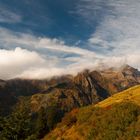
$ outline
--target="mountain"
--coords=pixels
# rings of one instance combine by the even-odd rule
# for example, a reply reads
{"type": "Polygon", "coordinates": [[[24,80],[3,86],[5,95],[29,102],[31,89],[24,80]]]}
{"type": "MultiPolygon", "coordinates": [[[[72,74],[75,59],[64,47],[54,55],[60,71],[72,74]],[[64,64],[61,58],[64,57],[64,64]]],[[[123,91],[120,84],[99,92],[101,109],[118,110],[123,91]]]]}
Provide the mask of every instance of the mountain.
{"type": "MultiPolygon", "coordinates": [[[[0,121],[0,139],[13,139],[15,138],[23,140],[28,139],[32,139],[37,140],[42,138],[53,129],[55,128],[57,123],[60,122],[64,115],[74,109],[75,109],[74,114],[77,113],[78,108],[85,106],[92,105],[96,104],[105,99],[113,96],[117,93],[135,85],[139,85],[140,72],[136,69],[127,65],[119,69],[113,68],[108,68],[110,69],[92,71],[90,70],[85,70],[79,73],[75,76],[70,75],[66,75],[58,77],[53,77],[52,79],[40,80],[15,79],[4,81],[0,80],[0,121]]],[[[68,115],[71,117],[66,117],[66,122],[76,122],[75,117],[68,115]]]]}
{"type": "Polygon", "coordinates": [[[135,140],[139,140],[140,138],[140,85],[139,85],[128,89],[124,91],[114,95],[111,97],[95,105],[92,105],[78,109],[73,109],[70,113],[66,114],[61,123],[58,124],[56,128],[45,137],[44,140],[52,140],[50,139],[57,140],[61,139],[68,140],[76,140],[74,139],[81,140],[94,140],[92,139],[99,140],[126,140],[130,139],[135,140]]]}
{"type": "Polygon", "coordinates": [[[110,89],[113,93],[115,88],[116,90],[116,92],[123,90],[127,88],[138,84],[139,82],[140,84],[140,72],[136,69],[128,65],[126,65],[123,67],[118,69],[112,68],[102,71],[101,72],[101,73],[106,80],[109,81],[110,85],[109,83],[109,86],[110,89]]]}
{"type": "Polygon", "coordinates": [[[140,82],[140,72],[136,69],[127,65],[122,68],[119,69],[113,68],[103,70],[93,71],[86,70],[77,74],[76,76],[68,75],[63,76],[59,77],[55,77],[49,80],[34,80],[18,79],[14,79],[6,81],[1,80],[0,83],[0,110],[1,114],[5,115],[9,113],[12,109],[14,105],[18,102],[20,97],[24,96],[25,97],[29,97],[29,99],[31,106],[31,110],[34,112],[38,111],[41,107],[45,107],[50,106],[53,104],[55,104],[65,112],[69,111],[74,108],[96,103],[112,95],[113,94],[133,86],[139,84],[140,82]]]}
{"type": "Polygon", "coordinates": [[[75,108],[97,103],[120,91],[124,90],[135,85],[138,85],[140,81],[139,82],[140,76],[140,72],[136,69],[126,65],[126,66],[120,69],[115,69],[113,68],[102,71],[92,71],[86,70],[80,73],[73,77],[68,77],[69,80],[62,81],[59,83],[55,85],[49,87],[49,88],[38,94],[33,95],[30,100],[33,112],[39,110],[41,107],[52,106],[50,105],[56,103],[58,107],[62,109],[65,112],[67,112],[74,108],[75,108]]]}

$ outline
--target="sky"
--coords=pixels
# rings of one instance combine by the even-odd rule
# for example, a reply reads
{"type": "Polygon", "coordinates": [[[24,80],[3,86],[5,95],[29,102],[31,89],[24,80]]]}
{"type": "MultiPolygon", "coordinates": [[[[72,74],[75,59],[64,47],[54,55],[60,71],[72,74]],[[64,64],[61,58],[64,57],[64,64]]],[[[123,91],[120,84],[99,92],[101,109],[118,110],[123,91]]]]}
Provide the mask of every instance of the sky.
{"type": "Polygon", "coordinates": [[[140,5],[140,0],[0,0],[0,79],[24,78],[39,79],[49,78],[53,76],[59,76],[65,74],[75,74],[85,69],[96,69],[100,67],[116,67],[128,64],[140,70],[140,11],[139,13],[140,5]]]}

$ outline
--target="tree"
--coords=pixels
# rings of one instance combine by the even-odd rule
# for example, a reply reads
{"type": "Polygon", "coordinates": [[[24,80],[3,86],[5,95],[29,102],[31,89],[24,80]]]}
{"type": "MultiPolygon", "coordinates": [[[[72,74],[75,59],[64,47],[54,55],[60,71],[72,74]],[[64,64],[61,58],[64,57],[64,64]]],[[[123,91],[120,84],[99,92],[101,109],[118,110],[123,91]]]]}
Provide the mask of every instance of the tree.
{"type": "Polygon", "coordinates": [[[1,130],[0,139],[4,140],[2,139],[10,140],[8,139],[13,140],[26,140],[24,139],[28,137],[28,136],[32,134],[31,123],[31,116],[27,108],[25,107],[27,106],[23,106],[21,109],[21,105],[20,107],[17,107],[14,112],[10,115],[4,118],[3,117],[2,123],[1,127],[0,125],[2,132],[1,130]]]}

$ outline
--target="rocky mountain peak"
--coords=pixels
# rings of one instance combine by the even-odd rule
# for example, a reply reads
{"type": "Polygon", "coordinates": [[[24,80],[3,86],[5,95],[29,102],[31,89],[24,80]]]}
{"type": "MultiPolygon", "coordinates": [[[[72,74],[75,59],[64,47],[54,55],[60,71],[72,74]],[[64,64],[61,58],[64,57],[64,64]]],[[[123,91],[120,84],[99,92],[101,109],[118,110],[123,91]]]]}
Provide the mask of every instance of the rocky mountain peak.
{"type": "Polygon", "coordinates": [[[121,71],[125,78],[126,77],[128,80],[140,82],[140,71],[137,70],[139,69],[136,69],[128,65],[127,65],[124,67],[123,68],[121,71]]]}
{"type": "Polygon", "coordinates": [[[139,71],[133,67],[129,66],[131,65],[126,65],[122,68],[122,72],[132,72],[130,73],[137,71],[139,71]]]}

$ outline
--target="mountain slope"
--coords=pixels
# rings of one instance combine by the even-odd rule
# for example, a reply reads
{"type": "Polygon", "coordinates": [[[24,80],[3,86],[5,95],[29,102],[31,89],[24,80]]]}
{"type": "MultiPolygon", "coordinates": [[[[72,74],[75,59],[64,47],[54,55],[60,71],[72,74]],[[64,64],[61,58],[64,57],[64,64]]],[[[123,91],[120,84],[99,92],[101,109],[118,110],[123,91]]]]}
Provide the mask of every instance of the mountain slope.
{"type": "Polygon", "coordinates": [[[92,139],[99,140],[127,140],[129,139],[136,140],[140,139],[140,85],[139,85],[119,93],[101,102],[96,105],[93,105],[79,109],[76,109],[69,113],[63,118],[61,123],[57,125],[57,127],[49,134],[43,139],[46,140],[57,140],[61,139],[66,140],[94,140],[92,139]]]}
{"type": "Polygon", "coordinates": [[[0,115],[8,115],[11,111],[13,107],[18,101],[20,96],[30,96],[34,94],[43,90],[42,84],[43,85],[45,84],[41,81],[35,80],[29,80],[17,79],[13,79],[11,80],[5,81],[1,80],[0,83],[0,115]]]}
{"type": "Polygon", "coordinates": [[[32,110],[36,111],[43,107],[49,106],[54,103],[65,112],[67,112],[74,108],[78,107],[87,106],[85,105],[95,104],[101,101],[118,92],[133,86],[139,84],[140,74],[138,70],[126,65],[126,66],[120,69],[109,69],[102,71],[90,71],[86,70],[78,74],[74,77],[70,77],[70,79],[57,84],[50,87],[42,92],[38,94],[32,95],[30,103],[31,101],[32,110]]]}
{"type": "Polygon", "coordinates": [[[133,87],[132,87],[126,90],[119,93],[115,94],[112,96],[103,101],[98,103],[96,106],[102,107],[106,107],[112,104],[117,103],[124,101],[130,101],[136,103],[138,105],[140,105],[140,85],[138,85],[133,87]]]}

